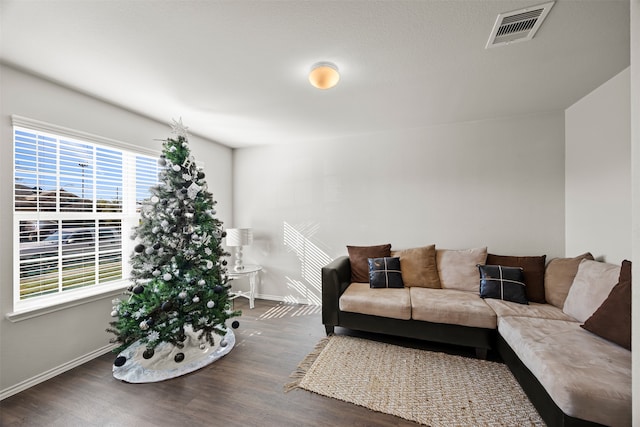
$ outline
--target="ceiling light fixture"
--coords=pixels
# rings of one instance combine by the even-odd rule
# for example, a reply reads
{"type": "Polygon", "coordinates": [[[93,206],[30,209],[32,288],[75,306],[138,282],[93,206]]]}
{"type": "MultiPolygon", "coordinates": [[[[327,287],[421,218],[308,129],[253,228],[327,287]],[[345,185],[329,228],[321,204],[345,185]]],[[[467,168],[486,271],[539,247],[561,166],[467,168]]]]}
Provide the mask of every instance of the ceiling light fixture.
{"type": "Polygon", "coordinates": [[[319,89],[329,89],[335,87],[340,78],[337,66],[335,64],[328,62],[318,62],[312,66],[309,75],[309,82],[315,87],[319,89]]]}

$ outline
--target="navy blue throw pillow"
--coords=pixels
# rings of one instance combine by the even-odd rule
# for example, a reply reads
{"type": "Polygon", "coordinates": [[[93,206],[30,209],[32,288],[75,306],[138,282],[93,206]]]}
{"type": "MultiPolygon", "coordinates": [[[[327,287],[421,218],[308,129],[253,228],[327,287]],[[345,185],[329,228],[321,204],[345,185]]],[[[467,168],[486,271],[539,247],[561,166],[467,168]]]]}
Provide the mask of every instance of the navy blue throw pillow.
{"type": "Polygon", "coordinates": [[[399,257],[383,257],[381,258],[369,258],[368,260],[369,268],[370,288],[403,288],[404,286],[402,278],[399,257]]]}
{"type": "Polygon", "coordinates": [[[523,279],[523,269],[518,267],[507,267],[499,265],[478,265],[480,273],[480,296],[483,298],[491,298],[514,302],[522,304],[528,304],[526,293],[526,286],[523,279]]]}

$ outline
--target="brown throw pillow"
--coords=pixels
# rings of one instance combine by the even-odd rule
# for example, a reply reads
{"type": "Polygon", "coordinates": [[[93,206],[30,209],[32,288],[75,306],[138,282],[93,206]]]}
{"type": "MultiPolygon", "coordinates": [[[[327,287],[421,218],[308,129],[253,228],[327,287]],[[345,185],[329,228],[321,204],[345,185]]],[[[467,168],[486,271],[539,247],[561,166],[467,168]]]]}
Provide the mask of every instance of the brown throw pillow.
{"type": "Polygon", "coordinates": [[[488,254],[486,264],[489,265],[499,265],[511,267],[519,267],[523,269],[524,282],[526,286],[525,289],[527,300],[531,302],[546,303],[545,297],[544,280],[546,255],[538,256],[508,256],[488,254]]]}
{"type": "Polygon", "coordinates": [[[627,260],[622,262],[618,284],[614,286],[606,300],[602,304],[595,312],[581,327],[601,337],[617,344],[631,351],[631,275],[632,263],[627,260]]]}
{"type": "Polygon", "coordinates": [[[392,251],[392,256],[399,257],[402,271],[402,278],[405,286],[409,287],[413,286],[416,287],[439,288],[441,287],[436,264],[436,252],[435,245],[428,246],[394,251],[392,251]]]}
{"type": "Polygon", "coordinates": [[[570,288],[577,272],[580,263],[583,259],[594,260],[593,256],[588,252],[574,258],[555,258],[550,261],[546,268],[544,282],[545,298],[548,303],[562,309],[570,288]]]}
{"type": "Polygon", "coordinates": [[[391,244],[382,244],[384,245],[366,246],[347,246],[352,272],[351,279],[352,282],[369,283],[369,269],[368,258],[377,258],[388,257],[390,256],[391,244]]]}

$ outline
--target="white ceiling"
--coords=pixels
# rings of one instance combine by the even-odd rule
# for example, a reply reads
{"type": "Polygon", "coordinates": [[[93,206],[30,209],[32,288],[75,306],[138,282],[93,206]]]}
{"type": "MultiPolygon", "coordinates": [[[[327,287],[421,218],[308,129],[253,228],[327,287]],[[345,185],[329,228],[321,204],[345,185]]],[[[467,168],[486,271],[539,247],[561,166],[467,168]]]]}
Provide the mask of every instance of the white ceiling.
{"type": "Polygon", "coordinates": [[[358,134],[368,134],[457,122],[564,109],[629,65],[629,0],[558,0],[533,40],[487,50],[483,49],[498,14],[542,3],[546,0],[354,1],[131,1],[1,0],[0,60],[163,122],[181,117],[191,132],[233,147],[280,143],[293,143],[358,134]],[[319,61],[333,61],[341,70],[341,81],[333,90],[321,91],[310,86],[306,76],[312,64],[319,61]]]}

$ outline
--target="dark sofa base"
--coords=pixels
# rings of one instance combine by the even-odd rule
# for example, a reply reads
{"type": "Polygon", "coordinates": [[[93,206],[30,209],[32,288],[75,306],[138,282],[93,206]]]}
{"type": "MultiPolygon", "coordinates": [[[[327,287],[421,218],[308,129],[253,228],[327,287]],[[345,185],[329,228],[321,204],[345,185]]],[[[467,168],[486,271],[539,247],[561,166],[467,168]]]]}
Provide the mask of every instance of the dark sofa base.
{"type": "Polygon", "coordinates": [[[428,341],[472,347],[476,349],[476,354],[479,358],[486,359],[487,351],[493,348],[496,330],[491,329],[477,328],[464,326],[412,320],[403,320],[348,312],[338,311],[339,324],[335,325],[324,324],[328,335],[333,333],[334,327],[337,326],[355,330],[378,333],[428,341]]]}
{"type": "Polygon", "coordinates": [[[522,363],[515,353],[504,339],[499,334],[497,337],[497,349],[502,359],[509,368],[542,418],[549,427],[564,426],[568,427],[581,426],[602,426],[601,424],[595,423],[566,415],[555,403],[546,391],[542,385],[526,366],[522,363]]]}

